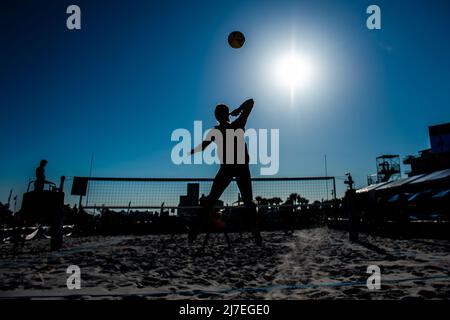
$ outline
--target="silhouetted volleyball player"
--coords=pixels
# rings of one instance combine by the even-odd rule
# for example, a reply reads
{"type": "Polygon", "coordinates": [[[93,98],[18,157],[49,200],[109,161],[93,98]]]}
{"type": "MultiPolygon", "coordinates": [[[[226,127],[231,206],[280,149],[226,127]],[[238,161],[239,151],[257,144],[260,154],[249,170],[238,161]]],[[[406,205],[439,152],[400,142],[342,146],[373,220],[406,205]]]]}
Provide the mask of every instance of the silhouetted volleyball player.
{"type": "MultiPolygon", "coordinates": [[[[253,99],[247,99],[241,106],[230,113],[228,106],[221,104],[217,105],[215,109],[215,116],[219,124],[213,128],[217,130],[211,130],[205,140],[198,146],[191,150],[191,154],[204,150],[213,140],[217,145],[218,156],[221,164],[219,170],[214,179],[210,193],[206,198],[203,204],[204,214],[210,215],[217,201],[233,179],[235,178],[248,214],[256,244],[260,245],[262,241],[257,224],[257,218],[256,207],[253,201],[251,178],[249,167],[249,157],[246,145],[244,139],[244,132],[248,117],[254,105],[253,99]],[[233,122],[230,122],[229,115],[237,117],[233,122]],[[227,142],[227,138],[232,140],[227,142]],[[233,153],[233,158],[229,153],[233,153]]],[[[197,234],[196,226],[189,234],[189,239],[192,243],[197,234]]]]}

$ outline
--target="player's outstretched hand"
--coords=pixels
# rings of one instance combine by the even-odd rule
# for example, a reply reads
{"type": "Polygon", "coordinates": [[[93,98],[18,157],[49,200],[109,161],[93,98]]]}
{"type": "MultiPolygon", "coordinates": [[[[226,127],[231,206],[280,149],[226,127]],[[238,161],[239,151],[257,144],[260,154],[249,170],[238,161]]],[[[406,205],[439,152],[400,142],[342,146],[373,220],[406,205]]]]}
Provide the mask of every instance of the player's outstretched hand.
{"type": "Polygon", "coordinates": [[[254,105],[254,101],[251,97],[251,99],[248,99],[242,103],[240,107],[234,110],[230,113],[231,116],[235,116],[235,117],[240,115],[242,111],[244,111],[245,108],[250,108],[254,105]]]}
{"type": "Polygon", "coordinates": [[[241,112],[242,111],[241,108],[238,108],[234,110],[230,113],[230,115],[235,117],[239,115],[241,112]]]}

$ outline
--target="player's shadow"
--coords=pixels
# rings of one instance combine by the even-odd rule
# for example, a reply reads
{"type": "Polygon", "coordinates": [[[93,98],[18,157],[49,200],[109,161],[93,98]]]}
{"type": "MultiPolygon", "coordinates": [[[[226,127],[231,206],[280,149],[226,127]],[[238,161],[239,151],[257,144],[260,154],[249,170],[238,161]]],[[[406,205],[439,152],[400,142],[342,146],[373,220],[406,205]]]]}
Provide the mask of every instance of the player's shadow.
{"type": "Polygon", "coordinates": [[[366,240],[358,239],[358,240],[354,242],[368,249],[377,253],[378,254],[385,256],[387,260],[392,261],[402,259],[399,257],[397,257],[393,255],[384,249],[371,243],[366,240]]]}

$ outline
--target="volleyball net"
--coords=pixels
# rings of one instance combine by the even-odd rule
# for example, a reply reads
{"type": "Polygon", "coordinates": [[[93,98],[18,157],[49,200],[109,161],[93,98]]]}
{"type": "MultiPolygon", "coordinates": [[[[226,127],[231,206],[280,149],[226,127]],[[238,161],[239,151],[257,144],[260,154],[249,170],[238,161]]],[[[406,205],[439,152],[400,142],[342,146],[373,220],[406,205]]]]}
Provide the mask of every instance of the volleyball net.
{"type": "MultiPolygon", "coordinates": [[[[87,209],[98,209],[102,208],[115,209],[156,209],[161,207],[174,209],[198,207],[200,198],[209,194],[213,181],[209,178],[112,178],[90,177],[73,177],[71,196],[79,196],[79,202],[87,209]]],[[[298,177],[294,178],[252,178],[253,196],[257,205],[308,205],[321,203],[335,199],[336,189],[334,177],[298,177]]],[[[221,197],[216,207],[234,207],[243,205],[236,182],[232,181],[221,197]]]]}

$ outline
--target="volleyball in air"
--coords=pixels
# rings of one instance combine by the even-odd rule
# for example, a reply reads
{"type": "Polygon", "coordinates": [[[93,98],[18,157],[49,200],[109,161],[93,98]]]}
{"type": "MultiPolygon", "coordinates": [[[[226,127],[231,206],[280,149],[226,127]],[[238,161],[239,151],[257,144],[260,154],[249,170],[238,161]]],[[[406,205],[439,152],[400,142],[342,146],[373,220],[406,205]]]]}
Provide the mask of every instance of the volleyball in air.
{"type": "Polygon", "coordinates": [[[228,37],[228,42],[231,47],[235,49],[239,49],[240,48],[244,45],[245,41],[245,37],[242,32],[238,31],[234,31],[230,33],[228,37]]]}

